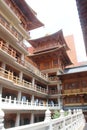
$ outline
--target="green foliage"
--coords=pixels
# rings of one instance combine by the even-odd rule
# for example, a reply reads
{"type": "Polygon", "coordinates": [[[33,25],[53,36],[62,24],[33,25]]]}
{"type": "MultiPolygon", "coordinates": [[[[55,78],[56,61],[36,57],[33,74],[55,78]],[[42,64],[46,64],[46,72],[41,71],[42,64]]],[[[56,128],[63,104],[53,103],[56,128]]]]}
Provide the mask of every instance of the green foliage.
{"type": "Polygon", "coordinates": [[[60,116],[60,112],[56,110],[55,110],[53,114],[52,119],[55,119],[59,117],[60,116]]]}
{"type": "MultiPolygon", "coordinates": [[[[53,114],[52,119],[55,119],[60,117],[60,112],[56,110],[55,110],[53,114]]],[[[64,114],[64,116],[67,116],[68,115],[68,111],[65,111],[64,114]]]]}

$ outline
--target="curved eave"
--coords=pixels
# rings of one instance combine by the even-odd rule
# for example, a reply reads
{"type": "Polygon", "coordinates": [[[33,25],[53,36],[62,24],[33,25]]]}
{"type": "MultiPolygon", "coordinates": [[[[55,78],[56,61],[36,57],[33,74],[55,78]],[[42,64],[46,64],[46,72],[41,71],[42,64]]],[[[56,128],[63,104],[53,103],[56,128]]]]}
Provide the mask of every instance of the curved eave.
{"type": "Polygon", "coordinates": [[[65,66],[68,66],[73,64],[70,59],[66,52],[65,51],[63,57],[65,61],[65,66]]]}
{"type": "Polygon", "coordinates": [[[35,39],[29,40],[29,43],[35,48],[39,45],[37,44],[42,44],[44,43],[42,42],[47,43],[48,40],[53,41],[51,40],[59,41],[57,40],[61,41],[61,44],[65,44],[65,47],[67,51],[69,49],[65,40],[63,34],[62,30],[59,30],[59,31],[53,34],[42,37],[38,38],[39,39],[35,39]]]}
{"type": "Polygon", "coordinates": [[[44,24],[38,20],[36,16],[35,15],[37,14],[33,11],[34,10],[30,8],[32,7],[28,7],[30,6],[24,1],[26,0],[11,0],[17,5],[15,6],[19,6],[18,7],[24,15],[25,16],[27,20],[27,24],[29,25],[28,28],[28,30],[36,29],[36,28],[44,26],[44,24]]]}
{"type": "MultiPolygon", "coordinates": [[[[38,57],[42,55],[45,55],[49,53],[49,54],[53,54],[54,52],[60,53],[58,52],[61,51],[61,58],[64,63],[65,66],[71,65],[72,63],[65,50],[64,46],[59,47],[61,48],[55,48],[51,50],[46,51],[35,54],[32,54],[28,56],[33,59],[33,58],[38,57]]],[[[55,55],[53,55],[53,56],[54,56],[55,55]]]]}

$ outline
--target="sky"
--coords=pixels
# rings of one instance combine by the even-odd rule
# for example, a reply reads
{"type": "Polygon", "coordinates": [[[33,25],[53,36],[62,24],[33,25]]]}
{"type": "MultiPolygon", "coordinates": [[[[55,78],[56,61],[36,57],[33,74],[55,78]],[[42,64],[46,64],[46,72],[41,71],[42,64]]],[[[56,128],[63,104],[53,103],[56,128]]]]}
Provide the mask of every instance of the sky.
{"type": "Polygon", "coordinates": [[[86,61],[87,59],[86,55],[85,50],[83,39],[81,28],[79,20],[78,13],[76,6],[75,0],[26,0],[26,1],[33,10],[37,13],[37,17],[45,26],[34,30],[29,33],[32,35],[30,35],[32,39],[38,38],[43,36],[47,34],[51,34],[56,32],[61,29],[62,29],[64,36],[72,35],[73,33],[74,37],[75,45],[77,54],[77,58],[79,62],[82,61],[86,61]]]}

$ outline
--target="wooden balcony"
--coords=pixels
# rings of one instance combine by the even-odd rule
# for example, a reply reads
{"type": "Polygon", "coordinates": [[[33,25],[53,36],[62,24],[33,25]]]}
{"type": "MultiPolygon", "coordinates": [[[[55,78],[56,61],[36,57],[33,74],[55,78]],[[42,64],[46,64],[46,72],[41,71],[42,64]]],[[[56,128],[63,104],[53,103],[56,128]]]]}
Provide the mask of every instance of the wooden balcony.
{"type": "Polygon", "coordinates": [[[82,103],[65,103],[64,106],[78,106],[82,105],[82,103]]]}
{"type": "Polygon", "coordinates": [[[6,44],[2,41],[0,41],[0,50],[1,48],[4,52],[5,50],[5,53],[7,53],[13,57],[16,58],[16,51],[15,51],[11,48],[6,45],[8,44],[6,44]]]}
{"type": "Polygon", "coordinates": [[[69,90],[64,90],[64,94],[66,95],[70,95],[79,94],[81,93],[81,90],[79,89],[71,89],[69,90]]]}
{"type": "Polygon", "coordinates": [[[43,46],[41,46],[35,49],[34,52],[34,53],[42,51],[46,50],[44,51],[48,50],[53,49],[57,47],[59,47],[61,46],[57,44],[59,43],[54,43],[54,47],[52,43],[52,45],[50,44],[47,45],[47,44],[43,46]]]}
{"type": "Polygon", "coordinates": [[[26,38],[27,39],[29,39],[30,38],[29,33],[27,33],[26,29],[27,31],[27,25],[25,21],[25,19],[23,15],[19,10],[18,8],[14,6],[10,0],[0,0],[0,9],[1,13],[7,20],[8,21],[15,27],[16,27],[17,31],[20,33],[21,31],[22,36],[26,38]]]}
{"type": "Polygon", "coordinates": [[[33,65],[27,61],[25,59],[25,67],[30,71],[38,76],[43,79],[47,81],[48,81],[48,76],[47,75],[43,73],[33,65]]]}
{"type": "Polygon", "coordinates": [[[10,31],[10,33],[12,33],[18,40],[23,39],[21,35],[12,27],[11,26],[1,15],[0,17],[0,22],[6,29],[10,31]]]}
{"type": "Polygon", "coordinates": [[[48,92],[51,96],[52,95],[58,94],[58,90],[48,90],[48,92]]]}
{"type": "Polygon", "coordinates": [[[22,27],[27,31],[27,26],[26,25],[24,15],[23,17],[22,13],[19,13],[21,12],[17,9],[19,8],[17,8],[8,0],[4,0],[4,1],[8,7],[13,13],[15,17],[17,17],[20,22],[22,27]]]}
{"type": "Polygon", "coordinates": [[[87,88],[82,88],[82,92],[85,93],[87,93],[87,88]]]}
{"type": "Polygon", "coordinates": [[[11,35],[15,37],[17,43],[15,44],[18,44],[21,48],[22,46],[24,50],[28,51],[27,46],[22,42],[18,42],[20,41],[24,40],[23,39],[22,35],[20,34],[19,33],[16,29],[9,24],[0,14],[0,24],[11,33],[8,34],[11,35]]]}
{"type": "Polygon", "coordinates": [[[58,79],[58,76],[50,76],[52,77],[48,77],[48,80],[53,82],[58,81],[59,77],[58,79]]]}
{"type": "Polygon", "coordinates": [[[47,89],[43,88],[42,87],[35,84],[36,85],[32,86],[32,83],[25,80],[20,80],[20,78],[16,76],[14,76],[12,72],[6,70],[0,67],[0,76],[7,79],[12,81],[14,85],[19,85],[20,87],[20,85],[25,87],[33,91],[36,91],[37,93],[37,91],[41,93],[46,94],[50,93],[50,95],[57,94],[58,94],[58,91],[54,90],[52,90],[48,91],[47,89]]]}
{"type": "Polygon", "coordinates": [[[5,54],[7,58],[9,58],[10,59],[12,57],[15,58],[15,61],[14,61],[14,59],[12,59],[15,63],[18,63],[19,66],[22,65],[23,67],[26,67],[27,69],[41,78],[47,81],[48,78],[47,75],[39,71],[37,68],[25,60],[21,60],[21,58],[16,56],[16,51],[11,48],[7,45],[7,43],[5,43],[3,41],[0,41],[0,48],[5,54]],[[10,58],[9,56],[11,56],[10,58]],[[6,53],[8,53],[6,54],[6,53]],[[8,55],[7,54],[8,54],[8,55]],[[8,56],[8,57],[7,57],[8,56]],[[15,62],[16,61],[16,62],[15,62]]]}
{"type": "Polygon", "coordinates": [[[25,87],[33,91],[36,91],[37,93],[37,91],[42,93],[47,94],[48,90],[47,92],[47,89],[41,87],[36,85],[34,86],[32,86],[32,83],[25,80],[20,80],[20,78],[16,76],[13,75],[13,73],[2,68],[0,68],[0,76],[7,79],[12,81],[14,85],[19,85],[20,87],[20,85],[25,87]]]}
{"type": "MultiPolygon", "coordinates": [[[[3,50],[5,52],[5,55],[9,54],[11,57],[8,57],[8,58],[11,58],[12,57],[15,58],[15,61],[20,64],[24,66],[25,65],[25,62],[23,60],[22,61],[21,58],[16,56],[16,51],[14,50],[10,47],[7,45],[7,43],[4,43],[3,41],[0,41],[0,49],[3,50]],[[6,53],[8,53],[6,54],[6,53]]],[[[13,60],[14,60],[14,59],[13,60]]]]}

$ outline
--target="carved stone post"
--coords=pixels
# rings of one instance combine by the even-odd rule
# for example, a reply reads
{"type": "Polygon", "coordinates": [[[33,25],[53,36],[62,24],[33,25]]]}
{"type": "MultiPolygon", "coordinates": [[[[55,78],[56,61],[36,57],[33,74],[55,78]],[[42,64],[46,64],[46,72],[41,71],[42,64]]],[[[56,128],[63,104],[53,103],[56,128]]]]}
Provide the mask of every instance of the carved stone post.
{"type": "Polygon", "coordinates": [[[4,130],[4,122],[3,124],[4,118],[4,113],[0,108],[0,130],[4,130]]]}
{"type": "Polygon", "coordinates": [[[45,120],[43,121],[50,121],[51,119],[51,112],[48,108],[45,113],[45,120]]]}

